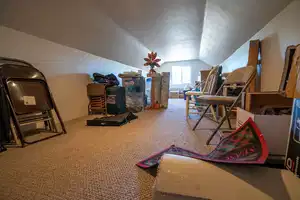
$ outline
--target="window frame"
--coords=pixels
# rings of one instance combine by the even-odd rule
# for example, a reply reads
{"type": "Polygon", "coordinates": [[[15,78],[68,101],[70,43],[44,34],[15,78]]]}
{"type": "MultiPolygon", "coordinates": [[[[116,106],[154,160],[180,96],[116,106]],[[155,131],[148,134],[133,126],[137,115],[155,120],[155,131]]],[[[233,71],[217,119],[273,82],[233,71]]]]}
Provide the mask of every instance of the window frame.
{"type": "Polygon", "coordinates": [[[182,66],[174,65],[173,67],[172,65],[171,76],[171,81],[172,85],[178,85],[191,84],[191,67],[189,66],[182,66]],[[180,68],[180,80],[178,81],[174,81],[174,75],[175,67],[178,68],[180,68]],[[190,71],[188,71],[189,76],[188,81],[185,82],[184,74],[187,73],[185,70],[187,69],[190,71]]]}

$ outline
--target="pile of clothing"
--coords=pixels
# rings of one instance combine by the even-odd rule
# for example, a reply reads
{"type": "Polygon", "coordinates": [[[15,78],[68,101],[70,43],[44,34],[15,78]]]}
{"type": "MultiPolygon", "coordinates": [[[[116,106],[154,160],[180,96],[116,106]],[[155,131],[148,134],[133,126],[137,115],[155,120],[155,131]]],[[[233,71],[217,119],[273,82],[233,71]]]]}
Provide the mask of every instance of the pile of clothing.
{"type": "Polygon", "coordinates": [[[106,84],[108,86],[118,86],[120,83],[116,76],[114,74],[102,75],[104,74],[95,73],[93,74],[94,82],[106,84]]]}

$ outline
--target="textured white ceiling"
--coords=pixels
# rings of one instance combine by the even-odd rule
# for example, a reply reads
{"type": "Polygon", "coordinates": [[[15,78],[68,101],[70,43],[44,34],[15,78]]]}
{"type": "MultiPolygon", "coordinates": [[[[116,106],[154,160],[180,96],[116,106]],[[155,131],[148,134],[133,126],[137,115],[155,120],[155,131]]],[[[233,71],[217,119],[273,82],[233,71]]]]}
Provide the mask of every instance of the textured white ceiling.
{"type": "Polygon", "coordinates": [[[201,39],[206,0],[122,0],[105,0],[99,3],[103,9],[112,20],[122,28],[124,29],[150,49],[158,52],[159,56],[163,58],[164,61],[171,61],[195,59],[199,58],[200,43],[201,39]]]}
{"type": "Polygon", "coordinates": [[[286,6],[293,0],[207,0],[204,24],[200,52],[200,59],[212,65],[220,64],[231,55],[243,44],[262,28],[286,6]]]}
{"type": "Polygon", "coordinates": [[[158,52],[163,61],[171,61],[199,59],[211,65],[220,64],[264,26],[284,8],[291,0],[170,0],[80,0],[76,1],[68,0],[56,0],[50,1],[28,0],[24,1],[14,0],[0,0],[0,24],[35,35],[58,43],[67,45],[100,56],[134,66],[142,66],[143,58],[148,49],[158,52]]]}
{"type": "Polygon", "coordinates": [[[144,58],[150,50],[145,47],[142,43],[122,29],[101,11],[100,0],[28,0],[24,1],[16,0],[0,0],[0,25],[1,25],[60,44],[87,52],[94,55],[119,62],[134,67],[141,68],[146,70],[147,68],[143,66],[144,62],[144,58]]]}

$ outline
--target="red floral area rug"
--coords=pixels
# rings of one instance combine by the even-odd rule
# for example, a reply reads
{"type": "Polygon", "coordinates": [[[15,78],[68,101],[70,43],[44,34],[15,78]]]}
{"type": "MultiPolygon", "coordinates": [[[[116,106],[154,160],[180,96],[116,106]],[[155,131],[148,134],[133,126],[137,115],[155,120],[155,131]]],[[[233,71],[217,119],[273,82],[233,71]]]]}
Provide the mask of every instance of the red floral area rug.
{"type": "Polygon", "coordinates": [[[155,167],[159,164],[160,159],[165,153],[172,154],[189,157],[202,160],[220,163],[243,164],[264,164],[268,156],[268,148],[265,140],[262,134],[256,125],[250,117],[242,126],[227,137],[221,140],[217,146],[212,152],[207,155],[202,155],[173,145],[170,147],[143,160],[136,164],[138,166],[145,169],[155,167]]]}

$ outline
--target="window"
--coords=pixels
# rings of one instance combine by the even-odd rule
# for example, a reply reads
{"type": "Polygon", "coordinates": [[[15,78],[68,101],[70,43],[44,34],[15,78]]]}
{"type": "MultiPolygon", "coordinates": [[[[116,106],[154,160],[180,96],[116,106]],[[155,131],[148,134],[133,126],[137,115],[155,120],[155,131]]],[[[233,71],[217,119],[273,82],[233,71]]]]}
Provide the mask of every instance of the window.
{"type": "Polygon", "coordinates": [[[172,66],[172,83],[173,85],[182,84],[190,84],[191,82],[191,70],[190,66],[180,67],[182,66],[172,66]]]}

